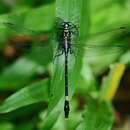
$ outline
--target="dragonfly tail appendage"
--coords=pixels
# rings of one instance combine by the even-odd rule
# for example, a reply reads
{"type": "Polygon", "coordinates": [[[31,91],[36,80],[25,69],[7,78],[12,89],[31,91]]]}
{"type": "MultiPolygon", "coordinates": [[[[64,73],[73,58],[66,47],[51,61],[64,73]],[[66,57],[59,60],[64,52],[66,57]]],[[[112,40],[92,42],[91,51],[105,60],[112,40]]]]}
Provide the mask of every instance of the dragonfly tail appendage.
{"type": "Polygon", "coordinates": [[[65,100],[64,105],[64,110],[65,118],[68,118],[69,116],[70,107],[69,106],[69,101],[67,100],[65,100]]]}

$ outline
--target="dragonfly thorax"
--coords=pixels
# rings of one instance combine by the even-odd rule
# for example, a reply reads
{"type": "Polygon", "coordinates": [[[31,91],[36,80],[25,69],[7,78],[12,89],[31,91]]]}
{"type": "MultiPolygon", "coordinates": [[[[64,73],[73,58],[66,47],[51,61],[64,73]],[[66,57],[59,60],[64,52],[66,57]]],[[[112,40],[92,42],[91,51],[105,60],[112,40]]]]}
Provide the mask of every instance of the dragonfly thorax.
{"type": "Polygon", "coordinates": [[[69,23],[65,22],[63,28],[63,32],[65,40],[66,38],[70,38],[71,36],[70,30],[70,26],[69,23]]]}

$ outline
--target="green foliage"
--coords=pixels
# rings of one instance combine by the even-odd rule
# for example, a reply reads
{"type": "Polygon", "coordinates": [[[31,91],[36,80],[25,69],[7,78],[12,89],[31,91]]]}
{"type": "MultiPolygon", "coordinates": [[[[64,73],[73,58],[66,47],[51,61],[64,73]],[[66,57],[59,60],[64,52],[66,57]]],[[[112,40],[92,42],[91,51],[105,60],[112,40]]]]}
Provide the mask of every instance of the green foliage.
{"type": "Polygon", "coordinates": [[[110,104],[104,103],[98,103],[94,101],[95,102],[91,101],[89,102],[88,103],[85,113],[85,119],[84,124],[85,130],[111,130],[112,125],[113,121],[113,116],[111,108],[112,106],[110,104]]]}
{"type": "Polygon", "coordinates": [[[12,111],[21,107],[25,107],[24,106],[39,102],[43,101],[47,101],[48,95],[48,85],[46,80],[44,80],[39,82],[38,82],[26,87],[20,90],[8,98],[1,104],[0,109],[0,113],[6,113],[12,111]]]}
{"type": "MultiPolygon", "coordinates": [[[[100,99],[105,96],[104,92],[108,94],[116,85],[111,85],[113,79],[113,70],[110,71],[106,77],[105,83],[100,84],[96,74],[102,73],[102,70],[106,69],[110,64],[115,62],[117,59],[122,63],[129,64],[129,53],[123,54],[128,51],[129,31],[116,30],[120,26],[129,25],[129,8],[127,8],[127,0],[122,5],[119,1],[105,0],[101,2],[97,2],[97,0],[56,0],[56,4],[53,0],[45,1],[28,0],[30,1],[21,0],[16,3],[4,3],[0,4],[0,56],[1,60],[0,65],[0,98],[1,102],[0,107],[0,130],[33,130],[31,129],[43,130],[111,130],[114,120],[113,107],[110,101],[100,99]],[[53,57],[57,43],[53,38],[52,33],[58,31],[54,29],[55,17],[63,19],[65,21],[71,22],[79,28],[79,36],[76,42],[80,45],[84,46],[89,45],[101,45],[102,48],[94,48],[89,50],[81,49],[75,57],[69,57],[69,96],[71,108],[69,120],[64,120],[63,108],[64,96],[64,56],[59,57],[53,62],[53,57]],[[22,36],[22,40],[27,36],[30,40],[28,44],[33,46],[18,55],[13,54],[12,58],[8,57],[6,50],[9,44],[19,44],[20,41],[13,42],[12,38],[22,36]],[[92,35],[90,33],[109,30],[110,28],[115,30],[107,33],[100,33],[100,35],[92,35]],[[36,103],[41,103],[35,110],[39,112],[33,113],[33,108],[31,105],[37,106],[36,103]],[[121,45],[125,43],[127,45],[123,48],[116,48],[119,45],[121,45]],[[102,47],[105,45],[112,46],[108,49],[102,47]],[[25,120],[18,121],[22,115],[25,120]],[[24,114],[16,113],[20,109],[24,114]],[[107,53],[113,53],[113,55],[104,55],[107,53]],[[13,114],[13,118],[10,118],[9,114],[13,114]],[[48,107],[43,108],[42,103],[48,107]],[[8,24],[8,22],[15,23],[13,24],[8,24]],[[94,55],[94,59],[90,58],[94,55]],[[115,50],[111,48],[116,47],[115,50]]],[[[121,73],[116,82],[118,85],[122,75],[121,73]]],[[[16,48],[16,54],[21,53],[16,48]]]]}

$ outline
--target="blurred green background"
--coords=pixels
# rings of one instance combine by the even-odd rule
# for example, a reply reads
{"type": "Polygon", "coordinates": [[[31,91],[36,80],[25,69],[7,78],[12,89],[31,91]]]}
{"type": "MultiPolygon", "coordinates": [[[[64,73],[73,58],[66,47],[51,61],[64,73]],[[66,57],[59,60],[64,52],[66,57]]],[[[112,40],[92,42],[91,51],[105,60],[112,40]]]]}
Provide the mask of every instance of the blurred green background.
{"type": "Polygon", "coordinates": [[[96,0],[55,0],[27,0],[1,0],[0,3],[0,79],[0,130],[130,130],[130,120],[129,116],[130,112],[130,98],[129,94],[130,76],[130,53],[129,49],[130,45],[130,32],[129,28],[130,24],[130,0],[103,0],[100,2],[96,0]],[[69,60],[72,65],[69,70],[69,81],[70,103],[71,109],[70,116],[66,121],[64,118],[64,113],[63,109],[64,101],[64,60],[62,56],[58,58],[55,64],[53,57],[55,53],[54,49],[57,44],[54,37],[56,31],[54,27],[57,16],[72,23],[78,25],[80,33],[75,50],[78,50],[74,58],[69,60]],[[74,21],[72,17],[76,17],[74,21]]]}

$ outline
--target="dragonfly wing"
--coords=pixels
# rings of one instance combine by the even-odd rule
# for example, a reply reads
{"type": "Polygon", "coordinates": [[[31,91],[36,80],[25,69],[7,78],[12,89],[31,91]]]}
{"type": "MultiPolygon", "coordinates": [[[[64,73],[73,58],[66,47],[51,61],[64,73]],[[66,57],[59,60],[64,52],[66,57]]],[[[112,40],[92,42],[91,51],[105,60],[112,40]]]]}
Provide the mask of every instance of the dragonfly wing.
{"type": "Polygon", "coordinates": [[[25,35],[26,35],[34,36],[39,35],[44,33],[41,31],[36,31],[32,29],[26,27],[20,26],[22,25],[15,24],[11,22],[3,22],[2,24],[6,27],[20,34],[25,35]]]}
{"type": "Polygon", "coordinates": [[[110,55],[117,52],[122,52],[126,51],[130,49],[129,39],[130,35],[130,33],[128,29],[124,27],[120,28],[119,28],[107,31],[103,33],[103,32],[96,34],[93,35],[88,38],[85,44],[81,43],[82,44],[76,43],[77,44],[73,44],[71,45],[75,47],[78,52],[79,54],[79,52],[84,53],[82,52],[90,53],[91,51],[91,55],[96,54],[96,55],[99,54],[103,55],[107,54],[107,55],[109,54],[110,55]]]}
{"type": "Polygon", "coordinates": [[[114,37],[118,37],[122,34],[126,34],[130,32],[128,27],[124,26],[120,27],[118,27],[116,28],[103,31],[95,33],[88,35],[91,37],[89,39],[93,38],[92,39],[92,41],[95,37],[96,39],[102,37],[103,39],[106,38],[104,39],[114,37]]]}
{"type": "Polygon", "coordinates": [[[106,44],[106,45],[101,43],[97,44],[89,44],[85,43],[87,44],[72,44],[72,46],[73,46],[80,49],[101,49],[99,50],[104,49],[114,49],[119,48],[126,49],[130,47],[129,43],[118,43],[110,44],[106,44]]]}
{"type": "Polygon", "coordinates": [[[121,48],[105,48],[107,49],[99,48],[80,48],[74,47],[74,52],[75,56],[80,56],[88,58],[88,57],[91,58],[100,57],[104,58],[102,57],[106,58],[105,57],[119,54],[123,54],[123,52],[127,51],[121,48]]]}
{"type": "Polygon", "coordinates": [[[49,34],[48,32],[36,31],[32,29],[20,26],[20,25],[9,22],[2,22],[3,26],[7,28],[7,29],[11,29],[12,31],[16,33],[14,36],[9,39],[9,45],[6,45],[14,48],[17,50],[21,50],[19,49],[23,50],[24,48],[24,51],[27,51],[35,47],[38,48],[44,47],[48,44],[43,44],[46,43],[48,40],[49,42],[49,34]]]}
{"type": "Polygon", "coordinates": [[[106,69],[106,67],[107,67],[111,64],[115,62],[125,53],[125,49],[122,49],[122,47],[109,48],[111,47],[106,48],[105,46],[105,49],[103,45],[102,47],[94,48],[90,47],[92,48],[82,48],[80,49],[76,47],[74,47],[75,51],[74,52],[75,58],[79,58],[77,59],[81,58],[85,65],[87,63],[88,65],[88,63],[93,67],[94,71],[94,72],[98,73],[99,71],[99,73],[106,69]]]}
{"type": "Polygon", "coordinates": [[[43,42],[41,46],[39,44],[37,47],[36,43],[28,43],[30,42],[26,43],[22,43],[18,42],[20,43],[11,43],[6,45],[4,49],[4,50],[9,48],[9,49],[13,50],[12,49],[17,53],[23,54],[32,52],[36,50],[38,51],[39,50],[40,51],[41,50],[45,51],[44,50],[50,46],[51,46],[51,44],[47,42],[43,42]]]}
{"type": "Polygon", "coordinates": [[[98,47],[102,46],[107,47],[109,46],[122,47],[120,46],[124,47],[128,46],[129,38],[130,36],[130,32],[128,28],[124,27],[120,27],[120,28],[115,29],[104,32],[99,33],[92,35],[90,35],[90,36],[87,40],[88,47],[90,45],[98,46],[96,47],[100,46],[98,47]]]}

